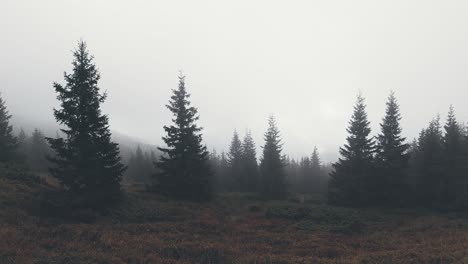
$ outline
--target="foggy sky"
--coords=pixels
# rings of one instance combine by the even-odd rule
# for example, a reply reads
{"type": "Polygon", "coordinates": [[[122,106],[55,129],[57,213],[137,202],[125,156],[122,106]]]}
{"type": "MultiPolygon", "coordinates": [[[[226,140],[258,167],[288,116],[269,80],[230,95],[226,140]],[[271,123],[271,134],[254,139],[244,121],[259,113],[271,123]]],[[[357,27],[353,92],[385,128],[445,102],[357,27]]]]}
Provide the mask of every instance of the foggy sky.
{"type": "Polygon", "coordinates": [[[52,108],[58,105],[52,82],[63,83],[63,72],[71,69],[72,51],[80,39],[85,40],[102,75],[100,87],[108,92],[108,98],[103,107],[103,112],[109,114],[111,129],[154,144],[161,144],[162,128],[171,118],[169,111],[164,107],[177,83],[177,73],[181,70],[187,75],[186,83],[194,105],[198,107],[206,143],[210,149],[227,150],[234,128],[243,135],[246,128],[251,129],[258,146],[262,144],[268,115],[275,114],[283,137],[285,152],[295,157],[310,154],[316,144],[327,162],[337,157],[338,147],[345,142],[346,129],[357,94],[360,90],[366,98],[374,136],[384,113],[386,98],[391,90],[395,91],[402,109],[404,134],[412,139],[438,113],[445,118],[449,105],[453,104],[460,121],[468,121],[468,1],[188,1],[44,0],[40,1],[0,0],[0,90],[16,120],[33,124],[53,124],[52,108]]]}

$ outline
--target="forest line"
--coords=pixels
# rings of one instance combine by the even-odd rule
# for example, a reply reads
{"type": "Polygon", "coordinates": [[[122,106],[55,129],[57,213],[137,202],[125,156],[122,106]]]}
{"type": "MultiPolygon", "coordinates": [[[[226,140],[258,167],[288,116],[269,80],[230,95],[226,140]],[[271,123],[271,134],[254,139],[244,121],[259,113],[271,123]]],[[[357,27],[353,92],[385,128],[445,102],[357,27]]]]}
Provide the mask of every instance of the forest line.
{"type": "Polygon", "coordinates": [[[346,144],[341,147],[339,160],[329,167],[322,163],[317,148],[310,155],[297,161],[289,159],[283,152],[279,126],[273,116],[269,117],[260,159],[257,159],[256,144],[248,130],[243,138],[234,130],[228,152],[219,154],[214,151],[209,152],[203,141],[202,128],[196,124],[200,117],[196,107],[192,106],[183,75],[179,75],[179,82],[166,106],[173,116],[172,122],[163,127],[165,134],[163,138],[164,146],[157,148],[159,152],[152,151],[145,153],[139,147],[128,161],[123,162],[118,145],[112,141],[107,116],[101,112],[100,106],[106,99],[106,94],[101,92],[98,85],[100,74],[84,42],[80,42],[77,49],[73,53],[72,72],[64,75],[65,84],[53,83],[61,107],[54,109],[54,116],[58,123],[64,127],[56,137],[45,137],[37,128],[30,138],[23,131],[14,136],[6,104],[0,96],[0,163],[26,164],[35,171],[48,173],[60,183],[61,188],[46,199],[60,199],[62,206],[69,207],[103,209],[119,202],[124,192],[122,181],[145,183],[147,190],[176,199],[196,201],[208,201],[218,192],[238,192],[255,193],[264,199],[286,199],[296,193],[322,196],[329,204],[344,206],[426,207],[450,210],[468,210],[468,132],[458,120],[452,106],[443,126],[439,117],[434,118],[412,143],[402,136],[401,116],[397,98],[393,92],[389,95],[378,135],[372,138],[364,97],[359,93],[347,129],[346,144]]]}

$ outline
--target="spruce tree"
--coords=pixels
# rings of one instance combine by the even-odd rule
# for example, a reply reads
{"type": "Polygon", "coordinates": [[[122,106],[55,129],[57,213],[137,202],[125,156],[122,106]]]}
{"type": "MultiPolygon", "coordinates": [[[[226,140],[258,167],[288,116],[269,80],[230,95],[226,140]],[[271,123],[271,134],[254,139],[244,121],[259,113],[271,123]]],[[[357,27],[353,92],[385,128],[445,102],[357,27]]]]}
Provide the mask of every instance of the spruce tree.
{"type": "Polygon", "coordinates": [[[127,180],[133,182],[141,184],[146,183],[150,183],[150,179],[154,172],[154,164],[155,160],[151,160],[150,154],[147,153],[145,154],[139,144],[136,149],[135,153],[133,153],[129,161],[128,166],[128,170],[126,174],[127,180]]]}
{"type": "Polygon", "coordinates": [[[246,180],[246,184],[244,191],[255,192],[259,191],[259,178],[258,165],[256,155],[256,147],[250,131],[247,131],[242,143],[242,173],[246,180]]]}
{"type": "Polygon", "coordinates": [[[434,206],[439,206],[442,200],[444,194],[443,190],[444,174],[444,166],[443,135],[439,116],[430,122],[428,127],[421,132],[418,142],[418,148],[416,160],[417,166],[417,180],[416,193],[418,197],[417,201],[423,205],[434,206]]]}
{"type": "Polygon", "coordinates": [[[268,127],[264,136],[265,144],[263,148],[263,154],[260,165],[261,181],[261,188],[263,196],[270,199],[284,199],[286,196],[286,177],[284,168],[285,164],[282,154],[282,145],[280,136],[280,132],[278,128],[274,117],[270,115],[268,122],[268,127]]]}
{"type": "Polygon", "coordinates": [[[39,129],[35,129],[32,135],[30,148],[29,155],[29,161],[32,168],[39,171],[44,172],[42,171],[47,171],[48,166],[50,165],[46,157],[46,156],[50,155],[49,147],[45,138],[43,134],[39,129]]]}
{"type": "Polygon", "coordinates": [[[111,142],[111,134],[108,123],[108,116],[101,113],[101,104],[106,100],[106,93],[101,93],[98,84],[100,75],[93,61],[94,57],[89,54],[85,42],[80,41],[77,48],[73,53],[74,59],[72,63],[73,69],[71,74],[64,73],[65,85],[54,83],[54,87],[57,94],[57,98],[61,103],[59,109],[54,109],[54,115],[58,123],[64,127],[61,131],[66,137],[46,138],[57,155],[49,159],[54,165],[50,170],[51,174],[61,183],[71,199],[71,203],[77,206],[102,208],[119,199],[121,194],[121,187],[120,183],[122,175],[126,168],[121,162],[118,144],[111,142]]]}
{"type": "Polygon", "coordinates": [[[400,125],[401,117],[398,104],[393,91],[388,98],[386,105],[386,112],[382,122],[380,125],[381,131],[377,137],[376,154],[376,179],[377,203],[391,205],[402,205],[407,192],[407,171],[409,164],[409,156],[407,152],[409,147],[405,142],[406,138],[402,136],[402,130],[400,125]]]}
{"type": "Polygon", "coordinates": [[[286,156],[285,161],[286,182],[290,187],[292,192],[301,192],[303,187],[302,185],[303,185],[301,181],[301,175],[299,165],[293,157],[291,160],[290,156],[286,156]]]}
{"type": "Polygon", "coordinates": [[[156,154],[154,150],[151,150],[150,153],[150,159],[151,163],[153,163],[157,162],[157,158],[158,159],[156,154]]]}
{"type": "Polygon", "coordinates": [[[173,114],[173,125],[163,127],[167,135],[162,138],[167,147],[163,148],[158,148],[163,154],[157,163],[158,169],[162,170],[157,175],[157,180],[156,189],[163,193],[176,198],[194,200],[206,200],[212,198],[211,177],[212,173],[208,163],[208,152],[206,148],[202,143],[201,127],[197,126],[196,122],[199,118],[197,109],[191,105],[189,99],[190,95],[187,93],[185,85],[185,76],[180,75],[178,89],[174,89],[172,97],[167,107],[173,114]]]}
{"type": "Polygon", "coordinates": [[[452,204],[464,196],[464,183],[466,182],[467,178],[466,174],[468,170],[467,163],[468,160],[465,151],[466,142],[464,138],[463,131],[456,119],[453,106],[450,107],[446,123],[444,127],[445,132],[443,137],[444,165],[443,191],[442,196],[443,201],[441,201],[447,205],[452,204]]]}
{"type": "Polygon", "coordinates": [[[214,190],[219,191],[223,188],[221,180],[222,180],[221,176],[220,167],[220,157],[217,153],[217,152],[213,147],[213,149],[209,154],[209,161],[210,167],[213,171],[213,185],[214,190]]]}
{"type": "Polygon", "coordinates": [[[324,186],[323,186],[326,181],[326,179],[324,179],[324,174],[322,168],[322,164],[317,147],[314,147],[314,149],[310,159],[310,164],[311,176],[307,183],[306,183],[308,187],[311,192],[317,193],[322,191],[324,186]]]}
{"type": "Polygon", "coordinates": [[[314,147],[313,154],[312,152],[311,159],[311,167],[317,169],[319,169],[321,166],[321,162],[319,154],[317,147],[314,147]]]}
{"type": "Polygon", "coordinates": [[[229,175],[229,163],[227,157],[227,156],[224,151],[223,151],[220,156],[219,161],[219,177],[218,175],[220,186],[221,186],[221,190],[230,190],[228,189],[232,186],[232,182],[231,179],[229,175]]]}
{"type": "Polygon", "coordinates": [[[311,163],[309,157],[302,157],[299,165],[300,167],[300,178],[298,184],[299,184],[298,189],[301,193],[310,193],[312,185],[312,178],[311,163]]]}
{"type": "Polygon", "coordinates": [[[245,190],[246,182],[245,178],[242,171],[242,143],[237,132],[238,131],[234,131],[233,135],[227,156],[229,165],[230,173],[230,177],[232,180],[232,184],[231,191],[241,191],[245,190]]]}
{"type": "Polygon", "coordinates": [[[334,169],[330,176],[329,191],[328,197],[329,203],[336,205],[356,206],[367,205],[373,201],[374,192],[372,184],[373,155],[375,150],[374,141],[369,135],[371,131],[370,124],[367,117],[365,101],[363,97],[359,94],[347,131],[350,135],[346,138],[347,142],[344,146],[340,148],[340,153],[342,157],[333,166],[334,169]]]}
{"type": "Polygon", "coordinates": [[[21,128],[19,133],[17,137],[17,151],[19,159],[25,161],[29,154],[29,150],[28,152],[30,140],[26,134],[23,128],[21,128]]]}
{"type": "Polygon", "coordinates": [[[14,161],[17,157],[17,138],[13,135],[12,131],[12,127],[9,121],[11,117],[8,111],[4,99],[0,96],[0,162],[5,162],[14,161]]]}

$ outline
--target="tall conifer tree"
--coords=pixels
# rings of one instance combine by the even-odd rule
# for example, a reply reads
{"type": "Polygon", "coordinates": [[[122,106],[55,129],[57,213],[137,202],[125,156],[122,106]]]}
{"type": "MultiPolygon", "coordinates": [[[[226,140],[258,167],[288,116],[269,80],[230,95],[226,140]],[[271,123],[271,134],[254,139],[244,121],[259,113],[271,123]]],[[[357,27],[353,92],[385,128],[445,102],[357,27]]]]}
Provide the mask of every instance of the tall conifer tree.
{"type": "Polygon", "coordinates": [[[418,199],[421,204],[431,206],[438,205],[441,203],[443,195],[444,169],[443,133],[440,123],[440,118],[436,117],[430,122],[428,127],[421,132],[418,143],[418,150],[416,154],[417,177],[416,192],[418,199]]]}
{"type": "Polygon", "coordinates": [[[14,160],[18,157],[16,156],[17,146],[17,138],[13,135],[12,131],[12,127],[9,122],[11,116],[8,111],[4,99],[0,96],[0,162],[6,162],[14,160]]]}
{"type": "Polygon", "coordinates": [[[259,178],[258,165],[256,155],[256,147],[250,131],[247,131],[242,144],[242,163],[243,175],[245,176],[246,182],[245,191],[255,192],[259,190],[259,178]]]}
{"type": "Polygon", "coordinates": [[[319,154],[317,147],[314,147],[313,154],[312,152],[311,159],[311,167],[317,169],[321,167],[321,162],[319,154]]]}
{"type": "Polygon", "coordinates": [[[373,156],[375,149],[373,138],[369,136],[371,131],[370,124],[367,117],[365,101],[363,97],[359,94],[347,131],[349,135],[347,138],[347,142],[340,150],[341,157],[337,163],[333,164],[334,171],[330,174],[331,178],[329,186],[329,193],[328,197],[331,204],[340,205],[350,205],[357,206],[369,204],[373,201],[374,192],[372,184],[373,156]]]}
{"type": "Polygon", "coordinates": [[[230,190],[231,186],[232,186],[232,182],[228,172],[229,172],[229,163],[227,157],[227,156],[223,150],[219,158],[219,164],[218,177],[221,189],[224,190],[230,190]]]}
{"type": "Polygon", "coordinates": [[[467,179],[468,166],[467,164],[468,160],[465,151],[466,142],[464,138],[462,129],[456,119],[453,106],[450,107],[446,123],[444,127],[443,147],[444,155],[444,166],[443,193],[442,202],[448,205],[456,202],[458,197],[464,196],[464,184],[467,179]]]}
{"type": "Polygon", "coordinates": [[[101,104],[106,100],[106,94],[100,92],[98,85],[100,75],[93,61],[93,57],[88,52],[85,42],[81,41],[73,53],[74,59],[72,63],[73,69],[71,74],[64,73],[65,85],[54,83],[54,87],[61,105],[59,109],[54,109],[54,115],[57,121],[66,128],[60,129],[66,138],[47,138],[52,148],[56,152],[56,156],[50,159],[54,165],[50,170],[51,174],[61,182],[65,189],[71,196],[72,202],[78,206],[93,207],[104,207],[118,199],[121,193],[121,187],[120,183],[122,175],[126,168],[121,162],[118,144],[111,142],[111,134],[108,123],[108,116],[101,113],[101,104]]]}
{"type": "Polygon", "coordinates": [[[376,164],[377,168],[376,173],[376,188],[378,200],[377,203],[382,204],[387,204],[402,205],[407,189],[406,187],[407,177],[407,171],[409,164],[409,156],[407,153],[409,145],[405,143],[406,138],[401,135],[402,131],[400,124],[401,118],[399,107],[393,91],[388,98],[386,105],[386,112],[382,122],[380,125],[381,131],[377,138],[376,164]]]}
{"type": "Polygon", "coordinates": [[[237,132],[238,131],[234,131],[233,135],[227,156],[229,165],[230,173],[230,177],[233,185],[230,189],[234,191],[242,191],[246,185],[245,178],[242,171],[242,143],[237,132]]]}
{"type": "Polygon", "coordinates": [[[30,141],[23,128],[21,128],[19,133],[17,137],[17,151],[19,159],[25,161],[29,153],[28,149],[30,141]]]}
{"type": "Polygon", "coordinates": [[[282,146],[279,129],[278,128],[274,117],[270,116],[268,123],[268,129],[264,136],[265,142],[263,149],[263,154],[260,165],[261,181],[261,187],[263,195],[267,198],[274,199],[282,199],[286,197],[285,163],[282,154],[282,146]]]}
{"type": "Polygon", "coordinates": [[[317,147],[314,147],[314,149],[310,159],[310,164],[311,176],[308,182],[307,181],[307,185],[311,192],[315,192],[316,193],[322,191],[324,183],[327,180],[324,178],[324,174],[322,168],[322,164],[317,147]]]}
{"type": "Polygon", "coordinates": [[[189,99],[190,95],[187,93],[185,85],[185,76],[180,75],[178,89],[174,89],[172,97],[167,107],[173,114],[173,125],[163,127],[167,135],[162,138],[167,147],[163,148],[158,148],[163,154],[157,163],[158,169],[162,170],[157,175],[156,189],[163,193],[177,198],[193,200],[205,200],[210,199],[212,195],[211,180],[212,173],[208,162],[209,154],[206,147],[202,143],[201,127],[197,126],[196,122],[199,118],[197,109],[191,105],[189,99]]]}
{"type": "Polygon", "coordinates": [[[43,133],[38,129],[34,129],[31,139],[31,144],[29,152],[29,160],[31,167],[37,170],[42,171],[47,171],[48,166],[50,165],[46,157],[46,156],[50,155],[50,150],[46,140],[43,133]]]}
{"type": "MultiPolygon", "coordinates": [[[[155,172],[154,166],[154,162],[156,161],[155,157],[151,157],[148,152],[144,153],[139,144],[134,154],[133,153],[128,163],[128,169],[126,175],[128,180],[131,181],[142,184],[143,183],[151,183],[151,177],[155,172]]],[[[155,155],[153,151],[150,152],[155,155]]]]}

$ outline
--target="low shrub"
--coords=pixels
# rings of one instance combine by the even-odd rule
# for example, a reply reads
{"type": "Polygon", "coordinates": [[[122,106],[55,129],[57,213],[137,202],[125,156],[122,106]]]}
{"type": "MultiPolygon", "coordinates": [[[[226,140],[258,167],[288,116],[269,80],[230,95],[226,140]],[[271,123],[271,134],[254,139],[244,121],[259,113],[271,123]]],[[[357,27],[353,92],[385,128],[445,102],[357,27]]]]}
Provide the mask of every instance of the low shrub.
{"type": "Polygon", "coordinates": [[[281,207],[272,207],[268,208],[265,214],[265,215],[268,219],[275,218],[279,218],[293,220],[301,220],[307,218],[309,215],[310,217],[311,209],[304,207],[296,207],[285,206],[281,207]]]}
{"type": "Polygon", "coordinates": [[[251,212],[259,212],[261,211],[261,207],[257,205],[252,205],[248,206],[248,211],[251,212]]]}

